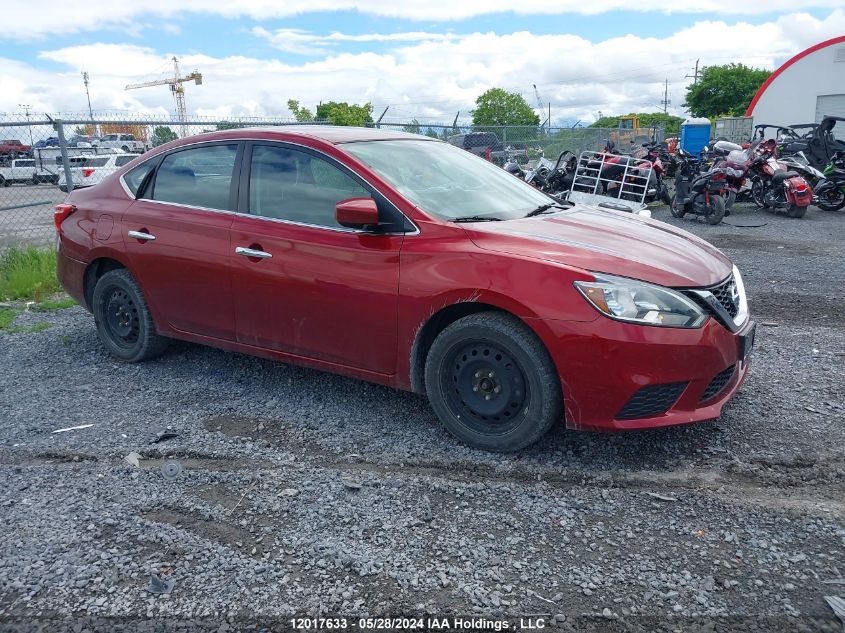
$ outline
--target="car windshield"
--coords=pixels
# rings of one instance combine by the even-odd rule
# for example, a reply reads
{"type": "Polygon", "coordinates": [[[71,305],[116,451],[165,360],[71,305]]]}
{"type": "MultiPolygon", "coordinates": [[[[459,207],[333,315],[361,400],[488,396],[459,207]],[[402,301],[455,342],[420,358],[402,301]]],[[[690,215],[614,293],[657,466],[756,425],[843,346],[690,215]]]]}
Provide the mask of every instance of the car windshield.
{"type": "Polygon", "coordinates": [[[427,213],[446,220],[477,216],[485,218],[512,219],[523,217],[531,210],[555,201],[528,184],[489,162],[466,151],[443,142],[420,140],[392,140],[348,143],[342,148],[369,166],[410,201],[427,213]]]}

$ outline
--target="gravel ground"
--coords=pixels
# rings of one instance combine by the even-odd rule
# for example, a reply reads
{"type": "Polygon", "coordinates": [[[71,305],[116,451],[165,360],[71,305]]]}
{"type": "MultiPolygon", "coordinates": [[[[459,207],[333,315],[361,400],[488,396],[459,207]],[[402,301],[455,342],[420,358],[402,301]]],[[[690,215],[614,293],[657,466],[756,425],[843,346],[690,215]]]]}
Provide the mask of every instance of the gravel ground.
{"type": "Polygon", "coordinates": [[[34,629],[49,619],[47,630],[135,630],[144,619],[151,630],[243,630],[250,624],[280,629],[291,614],[401,615],[543,617],[547,625],[574,631],[840,631],[842,627],[822,597],[845,595],[845,585],[825,582],[845,577],[845,306],[844,216],[816,211],[799,221],[744,208],[715,228],[693,219],[673,220],[664,208],[653,215],[705,237],[727,252],[744,273],[753,315],[760,325],[751,375],[720,420],[687,427],[603,436],[555,428],[538,446],[505,457],[459,446],[439,425],[424,398],[352,380],[198,346],[179,344],[159,360],[138,365],[116,364],[98,343],[91,316],[80,308],[20,315],[15,326],[51,323],[44,332],[0,334],[0,527],[0,630],[34,629]],[[146,590],[152,570],[176,583],[170,595],[153,595],[146,590]],[[161,467],[175,459],[183,470],[168,479],[161,467]],[[155,445],[149,442],[165,429],[179,435],[155,445]],[[123,460],[133,450],[141,456],[137,468],[123,460]],[[56,435],[55,428],[94,425],[56,435]]]}

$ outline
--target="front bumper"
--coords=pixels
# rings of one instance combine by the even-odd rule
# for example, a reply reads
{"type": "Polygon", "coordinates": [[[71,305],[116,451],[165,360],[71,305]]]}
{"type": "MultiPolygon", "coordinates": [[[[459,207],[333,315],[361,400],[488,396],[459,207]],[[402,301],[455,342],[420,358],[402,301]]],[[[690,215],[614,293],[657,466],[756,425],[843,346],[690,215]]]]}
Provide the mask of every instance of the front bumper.
{"type": "Polygon", "coordinates": [[[608,431],[641,429],[684,424],[717,418],[725,405],[740,387],[749,369],[749,358],[742,359],[744,343],[755,325],[750,319],[734,334],[712,317],[699,329],[662,328],[627,324],[601,317],[591,322],[566,322],[544,321],[553,331],[553,341],[547,343],[558,370],[563,390],[566,423],[569,428],[608,431]],[[652,393],[659,400],[656,408],[652,393]]]}

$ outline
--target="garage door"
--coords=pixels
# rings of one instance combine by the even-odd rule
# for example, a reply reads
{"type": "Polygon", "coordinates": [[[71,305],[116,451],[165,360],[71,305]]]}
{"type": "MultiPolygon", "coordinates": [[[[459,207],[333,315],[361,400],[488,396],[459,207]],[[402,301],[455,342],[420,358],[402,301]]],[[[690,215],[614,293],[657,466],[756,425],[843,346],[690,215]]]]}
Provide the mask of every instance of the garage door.
{"type": "Polygon", "coordinates": [[[817,97],[816,114],[816,123],[820,122],[826,116],[834,116],[845,117],[845,94],[840,94],[836,95],[823,95],[817,97]]]}

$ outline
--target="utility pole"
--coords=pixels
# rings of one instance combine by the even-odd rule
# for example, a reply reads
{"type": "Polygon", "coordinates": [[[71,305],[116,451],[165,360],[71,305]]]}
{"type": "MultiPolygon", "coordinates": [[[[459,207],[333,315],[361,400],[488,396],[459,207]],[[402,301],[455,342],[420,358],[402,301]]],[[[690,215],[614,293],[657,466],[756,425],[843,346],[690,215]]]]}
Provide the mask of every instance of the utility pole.
{"type": "Polygon", "coordinates": [[[668,113],[668,106],[671,102],[668,98],[668,77],[665,81],[664,90],[664,97],[660,104],[663,106],[664,115],[668,113]]]}
{"type": "Polygon", "coordinates": [[[30,144],[30,148],[34,147],[34,143],[30,119],[30,110],[32,106],[28,104],[18,104],[25,112],[25,116],[27,120],[27,125],[29,130],[30,144]]]}
{"type": "Polygon", "coordinates": [[[548,135],[551,136],[551,102],[548,102],[548,110],[547,129],[548,135]]]}
{"type": "Polygon", "coordinates": [[[685,78],[694,78],[694,84],[697,84],[699,75],[699,63],[700,59],[697,59],[696,62],[695,66],[694,75],[685,75],[685,78]]]}

